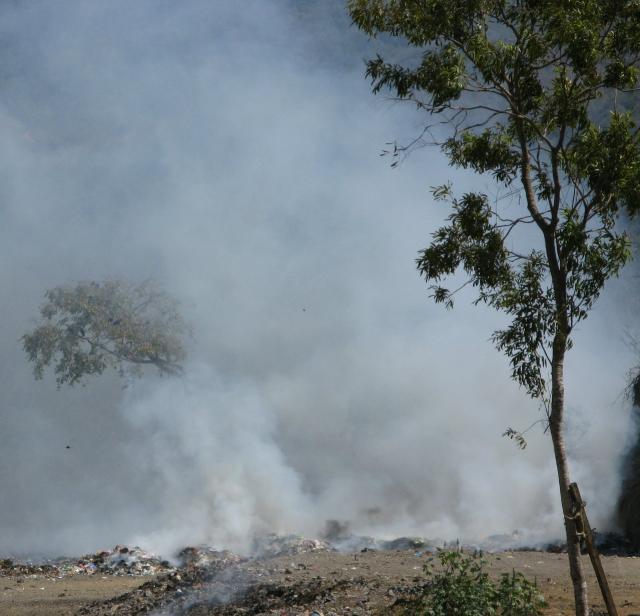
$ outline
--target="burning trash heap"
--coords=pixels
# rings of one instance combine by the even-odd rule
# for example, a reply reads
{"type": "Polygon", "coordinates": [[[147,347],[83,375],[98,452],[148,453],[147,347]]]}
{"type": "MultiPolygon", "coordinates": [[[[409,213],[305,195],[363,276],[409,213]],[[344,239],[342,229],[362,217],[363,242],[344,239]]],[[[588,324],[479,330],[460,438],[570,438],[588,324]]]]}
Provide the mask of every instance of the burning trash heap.
{"type": "MultiPolygon", "coordinates": [[[[59,578],[72,575],[156,576],[197,569],[224,567],[242,562],[248,559],[226,550],[216,550],[207,546],[185,547],[170,561],[136,546],[132,547],[118,545],[110,550],[102,550],[76,558],[60,558],[37,561],[0,558],[0,576],[41,576],[59,578]]],[[[447,543],[407,537],[385,541],[363,536],[347,535],[325,539],[311,539],[296,535],[279,535],[272,533],[255,538],[251,549],[252,559],[263,559],[317,552],[341,552],[410,550],[419,553],[435,552],[438,547],[447,547],[447,543]]],[[[479,549],[489,552],[511,549],[563,552],[567,549],[562,542],[534,546],[518,543],[517,536],[492,536],[479,544],[456,546],[472,550],[479,549]]],[[[615,533],[596,533],[596,543],[602,554],[615,555],[636,555],[637,553],[625,538],[615,533]]]]}
{"type": "MultiPolygon", "coordinates": [[[[19,576],[34,575],[50,577],[62,577],[72,575],[92,575],[97,574],[108,575],[153,576],[184,570],[203,568],[222,565],[226,566],[240,562],[243,558],[227,550],[219,551],[206,546],[188,547],[181,550],[171,562],[141,548],[118,545],[110,550],[102,550],[76,558],[60,558],[37,562],[8,558],[0,559],[0,576],[19,576]]],[[[252,552],[259,558],[266,558],[283,555],[290,555],[323,550],[334,550],[328,542],[316,539],[309,539],[295,535],[279,536],[275,534],[270,534],[255,540],[252,552]]]]}
{"type": "Polygon", "coordinates": [[[102,550],[76,558],[61,558],[35,563],[31,561],[21,562],[10,558],[0,559],[0,576],[24,576],[33,575],[59,578],[72,575],[89,575],[100,574],[104,575],[153,576],[175,572],[179,569],[206,567],[213,563],[222,561],[228,564],[239,561],[240,557],[226,551],[220,552],[207,547],[189,547],[182,550],[177,556],[177,560],[172,563],[140,548],[117,545],[112,550],[102,550]]]}
{"type": "Polygon", "coordinates": [[[177,568],[167,561],[138,547],[128,547],[119,545],[110,550],[103,550],[77,558],[62,558],[50,560],[42,563],[24,562],[15,561],[7,558],[0,561],[0,575],[43,575],[49,577],[62,577],[72,575],[92,575],[97,573],[112,575],[152,576],[173,571],[177,568]]]}

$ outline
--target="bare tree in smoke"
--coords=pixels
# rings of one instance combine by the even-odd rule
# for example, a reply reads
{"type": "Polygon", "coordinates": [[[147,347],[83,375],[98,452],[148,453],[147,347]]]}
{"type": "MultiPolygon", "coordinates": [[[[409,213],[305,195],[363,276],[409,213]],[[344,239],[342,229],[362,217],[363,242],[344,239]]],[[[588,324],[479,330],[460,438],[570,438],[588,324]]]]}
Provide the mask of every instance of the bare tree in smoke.
{"type": "Polygon", "coordinates": [[[102,374],[107,368],[113,368],[121,375],[139,375],[145,365],[153,366],[162,374],[175,374],[181,372],[181,363],[186,356],[182,338],[188,329],[178,310],[177,301],[149,281],[136,285],[116,279],[102,282],[82,282],[73,287],[60,285],[45,292],[46,303],[40,308],[41,320],[34,330],[22,337],[23,346],[29,360],[33,362],[35,378],[42,378],[45,368],[53,363],[58,386],[65,384],[74,385],[87,376],[102,374]]]}
{"type": "MultiPolygon", "coordinates": [[[[554,449],[577,616],[589,614],[586,581],[580,557],[579,525],[569,491],[571,482],[564,435],[565,392],[563,368],[575,326],[586,318],[608,279],[617,274],[631,256],[629,236],[616,225],[625,210],[631,219],[640,212],[640,137],[630,114],[619,113],[611,95],[610,116],[600,123],[593,109],[604,93],[636,89],[640,65],[640,9],[636,3],[593,0],[564,1],[460,0],[349,0],[348,7],[355,24],[371,36],[385,34],[404,39],[421,54],[415,67],[389,63],[380,56],[368,62],[367,75],[372,78],[374,94],[387,87],[400,99],[409,100],[453,129],[451,137],[442,143],[432,137],[431,142],[442,146],[452,165],[492,175],[495,181],[520,198],[501,211],[482,193],[469,193],[456,200],[448,184],[434,189],[434,197],[451,206],[447,224],[437,230],[417,261],[420,274],[432,284],[434,300],[452,306],[455,292],[441,286],[441,280],[463,269],[469,285],[478,289],[478,300],[511,317],[509,326],[492,334],[494,343],[510,360],[512,376],[532,398],[541,400],[554,449]],[[518,239],[514,229],[524,226],[537,231],[537,246],[531,232],[518,239]]],[[[393,154],[399,156],[408,148],[395,146],[393,154]]]]}

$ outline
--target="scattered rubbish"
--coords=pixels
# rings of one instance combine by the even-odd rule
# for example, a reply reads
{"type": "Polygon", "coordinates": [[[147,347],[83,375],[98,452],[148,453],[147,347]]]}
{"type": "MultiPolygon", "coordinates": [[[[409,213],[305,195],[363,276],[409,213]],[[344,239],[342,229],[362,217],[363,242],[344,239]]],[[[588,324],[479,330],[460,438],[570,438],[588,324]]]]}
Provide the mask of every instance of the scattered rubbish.
{"type": "MultiPolygon", "coordinates": [[[[60,559],[43,563],[20,563],[16,558],[0,560],[0,573],[13,578],[6,582],[6,597],[27,591],[42,593],[43,586],[62,602],[73,596],[74,584],[85,585],[81,580],[45,584],[43,571],[62,576],[92,576],[107,578],[116,575],[148,576],[137,580],[120,580],[122,594],[82,605],[76,614],[87,616],[244,616],[251,614],[266,616],[363,616],[367,614],[410,613],[422,596],[425,580],[421,566],[431,553],[433,541],[408,537],[392,540],[372,540],[366,551],[345,553],[335,549],[336,541],[314,540],[295,535],[282,536],[270,535],[255,541],[257,558],[246,558],[230,552],[206,546],[188,546],[173,556],[170,563],[137,547],[120,546],[73,559],[60,559]],[[158,573],[146,575],[152,569],[158,573]]],[[[537,553],[526,553],[514,550],[489,557],[499,570],[517,568],[551,585],[566,556],[543,555],[539,547],[537,553]]],[[[616,537],[604,536],[601,540],[618,546],[616,537]]],[[[464,541],[451,544],[458,549],[466,549],[464,541]]],[[[498,544],[500,538],[491,538],[498,544]]]]}
{"type": "MultiPolygon", "coordinates": [[[[26,585],[37,579],[73,576],[96,576],[106,579],[111,576],[147,576],[141,585],[115,598],[85,606],[79,613],[94,616],[133,616],[144,613],[162,616],[226,616],[254,613],[269,616],[334,616],[338,614],[367,615],[371,606],[402,606],[419,592],[422,584],[421,561],[446,543],[408,536],[386,541],[347,533],[346,529],[336,529],[331,539],[311,539],[302,536],[269,534],[256,538],[253,544],[253,558],[242,557],[229,551],[202,545],[185,547],[168,561],[139,547],[119,546],[77,558],[62,558],[40,562],[23,562],[15,558],[0,559],[0,575],[13,578],[16,584],[26,585]],[[393,560],[407,569],[403,577],[396,577],[394,585],[385,569],[393,560]]],[[[596,535],[600,549],[609,554],[627,554],[628,544],[618,535],[608,533],[596,535]]],[[[498,550],[521,540],[517,534],[492,536],[478,545],[498,550]]],[[[539,569],[557,557],[530,556],[520,567],[524,570],[539,569]]],[[[496,556],[496,560],[518,558],[524,547],[520,541],[515,548],[496,556]]],[[[565,547],[559,542],[549,546],[539,544],[536,551],[561,551],[565,547]]],[[[481,550],[462,541],[451,543],[449,549],[481,550]]],[[[56,596],[63,597],[69,593],[63,592],[56,596]]]]}

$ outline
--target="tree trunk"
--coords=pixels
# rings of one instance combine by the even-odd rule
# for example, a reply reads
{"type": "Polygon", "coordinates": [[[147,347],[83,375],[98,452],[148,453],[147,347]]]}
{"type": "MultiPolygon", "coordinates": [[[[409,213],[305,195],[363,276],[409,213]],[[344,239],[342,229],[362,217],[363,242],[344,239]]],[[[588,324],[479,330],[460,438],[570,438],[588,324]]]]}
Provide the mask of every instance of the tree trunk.
{"type": "Polygon", "coordinates": [[[566,336],[557,332],[553,344],[552,371],[552,392],[550,422],[550,431],[554,450],[567,542],[567,547],[571,579],[573,584],[576,616],[588,616],[589,610],[587,595],[587,586],[580,554],[580,539],[577,534],[574,521],[571,517],[571,505],[569,493],[570,478],[563,431],[564,395],[564,360],[566,349],[566,336]]]}
{"type": "Polygon", "coordinates": [[[576,616],[589,616],[589,608],[587,598],[587,587],[580,555],[580,540],[577,534],[574,520],[571,517],[572,511],[569,492],[570,478],[563,429],[564,399],[564,362],[570,330],[568,314],[567,293],[567,280],[564,260],[557,239],[557,228],[562,198],[561,187],[558,181],[558,161],[557,152],[552,153],[552,163],[554,179],[554,198],[551,207],[551,219],[545,219],[538,208],[534,187],[531,177],[531,167],[526,132],[521,121],[517,124],[522,154],[521,169],[521,178],[526,197],[528,210],[544,236],[545,248],[550,276],[552,281],[556,311],[556,330],[553,342],[552,361],[552,384],[551,407],[549,422],[555,457],[567,543],[571,579],[573,584],[576,616]]]}

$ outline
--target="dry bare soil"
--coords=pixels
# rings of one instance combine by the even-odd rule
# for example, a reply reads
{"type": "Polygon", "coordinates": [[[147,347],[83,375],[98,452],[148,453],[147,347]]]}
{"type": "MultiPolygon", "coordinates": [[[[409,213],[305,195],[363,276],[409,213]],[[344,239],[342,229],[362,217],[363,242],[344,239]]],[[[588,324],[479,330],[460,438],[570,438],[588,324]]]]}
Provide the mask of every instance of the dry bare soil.
{"type": "MultiPolygon", "coordinates": [[[[423,581],[422,567],[429,554],[411,551],[369,551],[350,554],[319,551],[244,562],[220,568],[194,569],[153,577],[114,576],[97,574],[49,578],[45,576],[4,576],[0,578],[0,616],[134,615],[141,614],[203,616],[227,616],[245,614],[280,616],[307,615],[376,615],[408,614],[406,600],[411,598],[411,588],[423,581]]],[[[549,604],[548,615],[571,615],[572,597],[565,554],[514,551],[485,555],[492,576],[518,569],[537,582],[549,604]]],[[[640,616],[640,557],[602,557],[621,616],[640,616]]],[[[594,614],[605,613],[594,576],[590,575],[589,583],[594,614]]]]}

